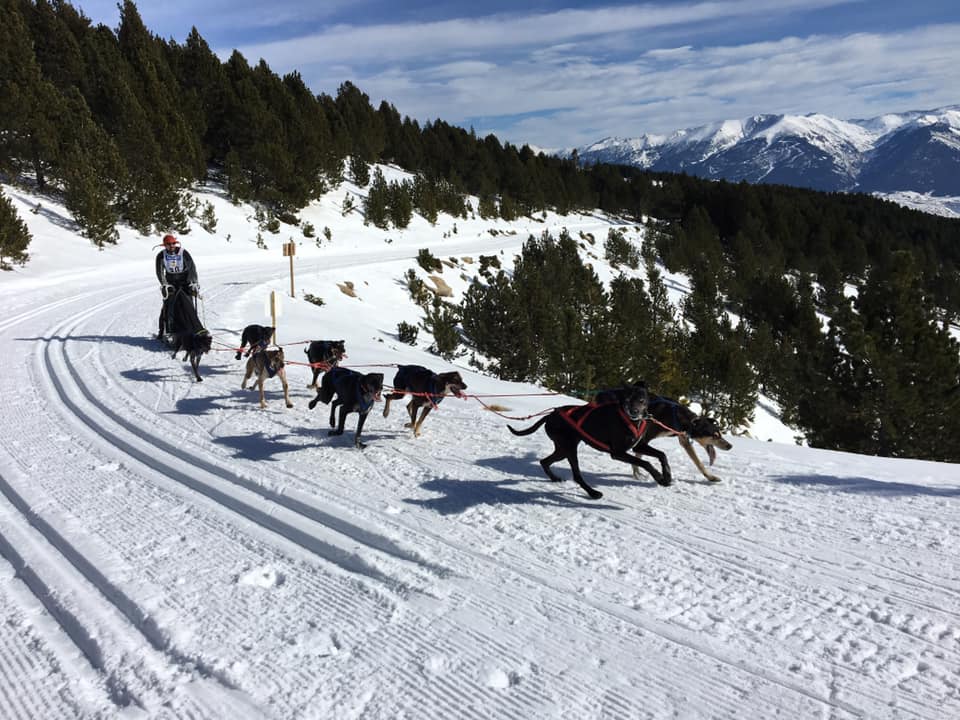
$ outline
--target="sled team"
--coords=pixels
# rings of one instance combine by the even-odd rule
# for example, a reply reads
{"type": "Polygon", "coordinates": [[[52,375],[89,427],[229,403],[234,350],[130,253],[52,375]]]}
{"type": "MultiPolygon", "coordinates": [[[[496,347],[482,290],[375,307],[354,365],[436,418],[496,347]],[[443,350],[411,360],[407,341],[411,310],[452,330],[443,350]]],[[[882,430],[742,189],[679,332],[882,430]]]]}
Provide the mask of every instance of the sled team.
{"type": "MultiPolygon", "coordinates": [[[[665,453],[649,445],[654,438],[674,434],[699,471],[712,483],[720,480],[705,468],[693,448],[694,441],[706,449],[711,466],[715,459],[715,448],[732,449],[713,418],[699,415],[675,400],[651,394],[643,381],[599,392],[591,403],[554,408],[527,429],[519,430],[506,426],[515,435],[529,435],[543,427],[554,444],[554,451],[539,462],[549,479],[556,482],[563,480],[550,467],[559,460],[568,460],[575,481],[594,500],[603,496],[585,481],[579,468],[577,449],[581,441],[632,467],[635,478],[643,467],[659,485],[671,485],[672,477],[665,453]],[[642,457],[651,456],[659,461],[659,471],[642,457]]],[[[163,300],[158,325],[158,337],[172,347],[174,359],[182,349],[198,382],[202,380],[198,370],[201,356],[211,350],[212,336],[202,325],[197,312],[199,285],[196,264],[175,236],[167,234],[154,262],[163,300]]],[[[360,439],[367,416],[384,389],[384,373],[362,373],[339,364],[346,355],[344,340],[313,340],[305,350],[314,375],[308,387],[318,392],[308,405],[313,410],[318,402],[330,405],[329,436],[343,435],[347,414],[358,413],[353,445],[361,449],[366,446],[360,439]],[[319,387],[316,380],[323,374],[319,387]]],[[[394,377],[392,389],[386,397],[382,416],[388,417],[391,401],[410,395],[407,407],[409,422],[404,424],[418,437],[425,418],[447,395],[462,397],[467,386],[458,372],[437,373],[418,365],[400,365],[394,377]]],[[[254,324],[245,327],[234,359],[246,358],[246,366],[241,388],[245,389],[249,380],[259,391],[260,408],[265,408],[264,383],[275,375],[281,380],[286,408],[291,408],[283,348],[270,349],[276,328],[254,324]]]]}

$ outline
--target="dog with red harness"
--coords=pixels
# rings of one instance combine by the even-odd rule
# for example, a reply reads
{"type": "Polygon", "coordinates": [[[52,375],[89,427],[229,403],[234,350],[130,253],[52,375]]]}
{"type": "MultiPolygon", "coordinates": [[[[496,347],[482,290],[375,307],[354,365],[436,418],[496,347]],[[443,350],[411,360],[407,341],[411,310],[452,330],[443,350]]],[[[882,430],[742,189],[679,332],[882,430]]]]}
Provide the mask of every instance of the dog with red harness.
{"type": "Polygon", "coordinates": [[[556,408],[529,428],[517,430],[508,425],[508,429],[515,435],[530,435],[542,426],[555,445],[554,451],[539,462],[551,481],[558,482],[563,480],[550,469],[555,462],[565,459],[570,465],[574,479],[591,499],[599,499],[603,495],[585,481],[580,471],[577,450],[580,443],[585,442],[595,449],[609,454],[612,458],[631,465],[642,467],[661,485],[670,485],[670,479],[663,476],[648,462],[632,453],[643,434],[643,419],[647,412],[649,394],[645,384],[640,382],[615,391],[612,399],[579,406],[565,406],[556,408]]]}

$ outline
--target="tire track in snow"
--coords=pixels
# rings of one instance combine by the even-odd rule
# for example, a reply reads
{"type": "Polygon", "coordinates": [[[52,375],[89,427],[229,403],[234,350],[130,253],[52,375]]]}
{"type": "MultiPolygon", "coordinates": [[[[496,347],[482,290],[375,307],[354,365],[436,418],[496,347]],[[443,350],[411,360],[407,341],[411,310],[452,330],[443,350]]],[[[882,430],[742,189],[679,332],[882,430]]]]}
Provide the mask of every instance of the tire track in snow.
{"type": "MultiPolygon", "coordinates": [[[[0,717],[12,720],[31,720],[35,718],[79,718],[105,714],[110,706],[107,694],[95,672],[83,673],[81,663],[71,663],[64,669],[56,653],[69,643],[44,616],[45,606],[32,595],[26,578],[18,574],[15,566],[0,562],[0,660],[0,717]],[[32,681],[35,677],[55,678],[55,682],[45,683],[38,687],[32,681]],[[92,700],[90,696],[97,696],[100,702],[92,700]]],[[[4,535],[0,540],[4,550],[10,550],[4,535]]],[[[0,519],[0,527],[6,523],[0,519]]]]}
{"type": "MultiPolygon", "coordinates": [[[[423,696],[420,706],[438,703],[442,707],[448,707],[451,712],[463,709],[464,692],[461,679],[458,675],[457,683],[449,683],[445,678],[438,682],[437,686],[423,696]]],[[[498,641],[495,636],[475,634],[469,636],[474,647],[472,661],[478,664],[488,652],[521,658],[520,645],[507,647],[498,641]]],[[[519,708],[526,707],[527,711],[517,708],[516,717],[527,717],[548,701],[537,695],[530,685],[522,685],[516,692],[519,708]]],[[[408,631],[401,631],[402,637],[390,646],[396,650],[396,668],[409,665],[409,648],[423,646],[423,640],[408,631]]],[[[494,686],[502,681],[496,679],[485,685],[479,681],[468,683],[469,691],[468,696],[478,701],[486,697],[493,701],[501,688],[494,686]]],[[[608,700],[612,706],[629,706],[635,711],[640,708],[626,696],[619,697],[614,693],[607,693],[608,700]]],[[[433,645],[443,646],[450,642],[443,639],[448,633],[444,631],[439,638],[433,638],[433,645]]],[[[447,648],[450,655],[463,652],[463,648],[458,645],[447,648]]],[[[537,628],[542,623],[535,612],[529,616],[537,628]]],[[[74,377],[79,385],[76,368],[71,368],[74,377]]],[[[563,654],[569,655],[571,651],[569,647],[563,647],[563,654]]],[[[511,677],[505,673],[501,676],[509,683],[511,677]]],[[[501,610],[505,609],[501,603],[494,603],[501,610]]],[[[476,717],[483,717],[482,711],[478,711],[476,717]]],[[[575,694],[571,693],[570,700],[576,700],[575,694]]],[[[406,682],[403,678],[399,681],[406,687],[406,682]]],[[[732,708],[728,716],[733,716],[732,708]]],[[[194,457],[188,454],[187,459],[194,457]]]]}
{"type": "MultiPolygon", "coordinates": [[[[122,438],[115,431],[106,429],[105,424],[95,418],[85,403],[96,404],[96,398],[91,398],[89,389],[84,387],[76,367],[72,365],[68,352],[64,351],[62,359],[56,351],[48,348],[44,355],[45,372],[50,376],[60,399],[76,418],[88,426],[113,446],[117,446],[129,456],[142,460],[146,459],[153,469],[157,469],[157,462],[152,456],[136,458],[138,453],[130,452],[135,439],[122,438]],[[72,379],[82,399],[73,398],[65,380],[72,379]],[[63,375],[65,379],[61,379],[61,370],[63,375]],[[64,365],[60,365],[61,359],[64,365]]],[[[422,641],[415,635],[405,635],[395,640],[398,657],[398,667],[408,667],[410,649],[422,641]]],[[[179,457],[189,462],[208,462],[203,457],[181,452],[179,457]]],[[[61,331],[53,334],[66,336],[62,341],[51,343],[50,347],[65,346],[69,341],[70,333],[61,331]]],[[[168,475],[174,474],[176,479],[185,480],[175,475],[178,471],[168,466],[163,466],[161,471],[168,475]]],[[[406,595],[408,590],[385,578],[385,582],[391,582],[395,591],[402,591],[406,595]]],[[[233,499],[228,497],[229,509],[233,508],[233,499]]],[[[453,702],[450,709],[455,710],[460,702],[453,702]]],[[[388,542],[385,538],[377,542],[381,545],[388,542]]],[[[372,571],[361,573],[370,577],[372,571]]],[[[429,563],[422,561],[429,571],[429,563]]],[[[343,525],[343,520],[337,520],[338,525],[343,525]]],[[[355,572],[355,566],[346,568],[355,572]]],[[[115,413],[107,412],[108,416],[112,414],[116,418],[115,413]]]]}
{"type": "MultiPolygon", "coordinates": [[[[86,580],[93,583],[104,597],[108,596],[118,609],[135,618],[143,617],[148,624],[152,624],[153,620],[147,611],[123,592],[99,570],[97,562],[88,560],[80,550],[70,546],[59,533],[50,530],[49,522],[45,525],[37,520],[42,514],[30,512],[27,508],[20,508],[29,511],[35,523],[45,534],[45,541],[52,541],[63,554],[64,558],[72,563],[86,574],[86,580]]],[[[169,640],[169,633],[158,628],[157,632],[148,632],[145,637],[173,656],[183,656],[169,640]]],[[[365,600],[364,593],[353,589],[349,594],[349,599],[345,604],[341,596],[331,597],[329,605],[336,608],[335,600],[346,614],[359,610],[354,605],[354,599],[365,600]]],[[[87,652],[92,652],[93,645],[84,640],[97,634],[104,638],[112,634],[107,632],[86,631],[82,625],[74,633],[74,637],[81,637],[80,644],[87,652]]],[[[202,656],[196,655],[186,659],[185,665],[191,674],[196,674],[197,666],[203,667],[202,656]]],[[[195,709],[189,699],[178,702],[178,711],[193,713],[195,709]]],[[[57,341],[51,341],[44,353],[46,361],[54,362],[50,356],[50,346],[57,341]]],[[[231,703],[219,702],[220,707],[239,706],[239,701],[231,703]]],[[[258,619],[254,617],[248,617],[244,620],[251,625],[255,625],[258,619]]],[[[134,658],[148,653],[134,650],[130,655],[134,658]]],[[[23,487],[30,487],[31,483],[24,479],[19,484],[23,487]]],[[[206,712],[205,717],[216,717],[219,713],[206,712]]],[[[55,593],[40,593],[48,598],[55,593]]],[[[112,653],[109,648],[103,652],[108,656],[112,653]]],[[[262,716],[263,712],[259,711],[252,715],[262,716]]],[[[268,672],[263,674],[269,676],[270,668],[265,668],[268,672]]],[[[26,423],[20,426],[25,428],[30,426],[26,423]]],[[[49,335],[57,336],[56,330],[49,335]]],[[[136,629],[143,632],[142,626],[136,629]]],[[[321,599],[318,604],[325,604],[321,599]]],[[[226,681],[226,676],[219,676],[226,681]]]]}
{"type": "MultiPolygon", "coordinates": [[[[411,588],[362,559],[355,551],[346,549],[328,530],[343,532],[351,539],[364,542],[373,549],[440,574],[444,572],[395,546],[391,541],[340,522],[333,523],[333,518],[292,497],[271,491],[258,483],[240,476],[201,455],[184,452],[183,444],[174,445],[153,429],[149,434],[142,427],[119,414],[86,385],[74,361],[66,351],[51,352],[52,342],[44,356],[46,368],[61,401],[70,411],[110,446],[120,449],[124,454],[184,487],[206,496],[220,506],[300,546],[315,555],[350,572],[375,580],[393,592],[406,596],[411,588]],[[253,498],[271,501],[276,507],[264,509],[253,498]],[[335,527],[324,525],[323,520],[330,520],[335,527]],[[190,468],[190,472],[180,469],[184,464],[190,468]]],[[[82,320],[99,312],[111,302],[96,306],[73,318],[67,325],[75,327],[82,320]]],[[[68,329],[64,334],[68,340],[70,333],[68,329]]],[[[58,335],[64,331],[66,327],[58,329],[58,335]]]]}
{"type": "MultiPolygon", "coordinates": [[[[834,662],[836,670],[845,680],[844,690],[848,695],[859,696],[869,706],[874,706],[878,713],[899,692],[897,687],[881,684],[862,669],[851,665],[844,665],[838,657],[834,662]]],[[[694,646],[699,646],[699,641],[694,639],[691,629],[673,625],[672,623],[654,620],[651,624],[641,620],[640,627],[645,627],[668,638],[694,646]]],[[[546,584],[554,584],[559,592],[569,591],[563,584],[563,571],[554,566],[542,565],[540,572],[540,578],[551,578],[546,584]]],[[[803,693],[809,692],[806,687],[793,679],[773,674],[764,667],[757,671],[762,677],[803,693]]],[[[912,641],[929,647],[929,652],[939,659],[941,667],[944,654],[951,656],[957,654],[943,645],[934,643],[913,634],[907,634],[912,641]]],[[[738,564],[734,564],[740,574],[747,570],[748,575],[761,582],[778,586],[786,593],[785,597],[790,597],[794,589],[780,582],[775,575],[771,577],[761,575],[738,564]]],[[[934,673],[942,687],[932,688],[939,696],[946,692],[945,688],[951,685],[950,673],[944,668],[944,673],[934,673]]],[[[736,660],[736,655],[728,653],[716,654],[716,658],[750,671],[750,663],[736,660]]],[[[834,611],[834,603],[826,607],[821,604],[807,602],[821,614],[827,616],[834,611]]],[[[658,535],[646,532],[634,521],[621,521],[616,522],[629,525],[642,536],[646,534],[656,538],[658,535]]],[[[690,548],[681,541],[670,539],[670,543],[682,551],[681,558],[690,553],[690,548]]],[[[717,559],[714,553],[694,548],[694,553],[711,562],[717,559]]],[[[607,606],[619,615],[621,610],[617,602],[609,603],[603,600],[602,605],[607,606]]],[[[925,711],[921,703],[915,703],[913,711],[920,717],[925,717],[925,711]]],[[[405,455],[406,459],[415,465],[421,463],[418,458],[402,451],[393,450],[405,455]]],[[[844,707],[850,713],[857,714],[862,711],[857,709],[854,704],[848,702],[844,707]]],[[[777,607],[770,607],[770,618],[777,617],[777,613],[782,613],[784,609],[777,607]]],[[[881,626],[881,633],[899,633],[898,629],[881,626]]],[[[901,697],[901,701],[907,704],[914,704],[910,699],[901,697]]],[[[732,587],[730,596],[736,599],[738,594],[732,587]]],[[[849,578],[840,577],[845,583],[850,582],[849,578]]],[[[757,608],[753,607],[749,614],[753,615],[757,608]]],[[[744,603],[749,602],[749,596],[745,596],[744,603]]],[[[834,570],[827,569],[832,577],[834,570]]],[[[529,558],[525,556],[524,561],[529,563],[529,558]]],[[[922,665],[931,665],[920,660],[922,665]]],[[[824,698],[814,693],[813,697],[824,698]]],[[[721,562],[726,562],[726,558],[720,558],[721,562]]],[[[891,656],[890,660],[896,660],[896,656],[891,656]]],[[[671,596],[667,590],[665,597],[671,596]]],[[[896,647],[896,643],[892,643],[891,647],[896,647]]],[[[588,599],[588,603],[595,602],[588,599]]]]}
{"type": "MultiPolygon", "coordinates": [[[[505,562],[481,552],[458,546],[447,546],[454,554],[467,555],[476,564],[486,569],[474,574],[478,577],[491,577],[505,582],[530,582],[544,590],[543,601],[551,610],[547,616],[566,619],[581,618],[588,622],[598,622],[613,639],[627,627],[632,633],[634,642],[650,642],[651,636],[675,650],[656,653],[661,658],[677,654],[676,648],[682,648],[688,660],[696,657],[709,658],[722,664],[726,669],[719,680],[709,677],[699,677],[698,682],[705,684],[715,692],[703,692],[703,706],[718,710],[725,706],[722,717],[737,718],[743,705],[736,699],[742,686],[754,684],[743,680],[744,676],[752,676],[770,685],[766,691],[754,688],[755,693],[763,695],[771,713],[776,708],[782,709],[782,691],[787,690],[799,698],[812,702],[814,707],[829,707],[850,717],[859,717],[863,711],[854,706],[818,693],[798,683],[783,678],[768,670],[742,662],[719,648],[704,648],[688,632],[626,610],[611,603],[572,593],[561,577],[533,572],[513,562],[505,562]],[[585,610],[592,615],[599,615],[601,620],[586,620],[585,610]],[[504,569],[512,579],[503,578],[504,569]]],[[[480,609],[486,602],[488,615],[495,616],[517,610],[515,606],[505,604],[501,597],[509,592],[508,587],[487,587],[487,593],[470,596],[469,603],[480,609]]],[[[690,670],[679,660],[676,666],[669,662],[667,668],[645,668],[644,672],[655,676],[651,686],[670,688],[690,670]]],[[[506,646],[500,645],[499,650],[504,656],[523,657],[524,639],[518,634],[515,641],[506,646]]],[[[631,706],[633,714],[647,708],[636,707],[630,698],[614,694],[612,700],[615,704],[631,706]]],[[[577,698],[577,669],[570,669],[571,679],[570,703],[577,698]]],[[[415,464],[421,462],[409,453],[392,448],[390,452],[396,452],[415,464]]],[[[386,472],[379,466],[368,460],[370,473],[382,475],[386,472]]],[[[428,533],[430,542],[448,545],[446,538],[428,533]]],[[[558,657],[570,656],[570,648],[557,644],[558,657]]],[[[474,636],[479,641],[501,643],[492,636],[474,636]]],[[[664,699],[663,712],[671,712],[674,706],[664,699]]],[[[687,685],[678,694],[687,694],[692,691],[687,685]]],[[[531,624],[535,624],[536,613],[530,611],[531,624]]],[[[548,633],[545,643],[552,644],[552,637],[548,633]]],[[[546,638],[538,637],[537,643],[543,644],[546,638]]],[[[565,634],[574,629],[567,625],[565,634]]],[[[597,630],[591,626],[590,633],[597,630]]]]}
{"type": "Polygon", "coordinates": [[[178,691],[188,683],[203,688],[200,694],[220,705],[238,710],[249,708],[230,682],[208,667],[198,658],[186,658],[163,639],[155,622],[132,602],[43,517],[32,510],[6,477],[19,473],[7,466],[0,480],[1,495],[19,515],[19,521],[8,511],[1,520],[0,552],[15,568],[19,577],[101,677],[107,697],[118,710],[137,708],[144,710],[167,703],[175,695],[177,710],[192,714],[202,706],[195,705],[196,695],[178,691]]]}

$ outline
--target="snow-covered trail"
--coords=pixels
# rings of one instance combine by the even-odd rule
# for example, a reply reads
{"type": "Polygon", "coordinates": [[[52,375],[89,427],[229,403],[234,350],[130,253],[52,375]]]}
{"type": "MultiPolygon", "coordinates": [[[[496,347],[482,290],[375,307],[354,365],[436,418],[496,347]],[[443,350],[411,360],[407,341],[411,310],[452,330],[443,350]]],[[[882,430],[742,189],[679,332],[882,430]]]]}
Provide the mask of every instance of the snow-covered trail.
{"type": "MultiPolygon", "coordinates": [[[[0,717],[113,716],[142,707],[148,717],[488,717],[947,718],[960,716],[960,510],[960,482],[949,465],[865,458],[739,439],[718,462],[719,486],[705,483],[674,442],[662,440],[678,480],[671,489],[632,479],[627,468],[584,448],[582,467],[606,497],[590,502],[573,483],[548,484],[536,462],[548,449],[546,436],[515,437],[476,403],[446,400],[415,441],[402,426],[403,407],[384,420],[376,408],[367,423],[365,452],[352,448],[353,416],[343,438],[327,438],[325,407],[307,410],[306,368],[289,367],[294,409],[283,409],[278,384],[270,387],[266,411],[239,385],[243,369],[223,345],[203,359],[201,384],[151,338],[158,302],[155,284],[119,265],[108,289],[92,287],[87,273],[10,297],[0,333],[8,361],[0,382],[7,412],[0,414],[0,573],[0,717]]],[[[237,260],[204,276],[207,326],[226,344],[276,275],[237,260]]],[[[357,312],[347,347],[356,366],[395,363],[407,352],[371,340],[364,310],[357,312]]],[[[323,272],[335,273],[409,256],[397,251],[331,257],[323,272]]],[[[317,335],[295,307],[283,338],[317,335]]],[[[516,414],[555,404],[549,397],[511,401],[516,414]]],[[[473,388],[513,388],[462,370],[473,388]]]]}

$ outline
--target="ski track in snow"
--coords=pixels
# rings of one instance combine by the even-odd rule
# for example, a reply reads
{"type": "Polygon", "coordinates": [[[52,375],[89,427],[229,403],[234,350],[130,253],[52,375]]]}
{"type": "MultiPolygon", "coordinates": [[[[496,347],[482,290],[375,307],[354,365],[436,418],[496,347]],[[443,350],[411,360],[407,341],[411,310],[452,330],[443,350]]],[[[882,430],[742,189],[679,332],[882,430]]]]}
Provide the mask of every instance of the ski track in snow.
{"type": "MultiPolygon", "coordinates": [[[[549,445],[544,434],[517,438],[475,403],[449,399],[429,418],[416,441],[402,425],[403,407],[384,421],[378,404],[368,419],[363,453],[352,448],[353,415],[343,438],[326,438],[326,409],[306,410],[305,369],[289,368],[294,409],[283,409],[278,384],[268,389],[268,409],[258,409],[254,392],[239,390],[242,365],[220,346],[203,359],[201,385],[148,334],[156,314],[156,289],[137,279],[96,291],[71,282],[9,313],[0,328],[15,368],[0,376],[3,396],[18,398],[3,416],[5,443],[0,455],[0,596],[0,717],[113,717],[140,708],[150,717],[664,718],[937,718],[960,717],[960,588],[957,489],[890,479],[848,478],[846,464],[832,470],[827,454],[808,454],[810,466],[800,466],[768,444],[739,440],[718,461],[721,485],[706,484],[674,441],[662,440],[677,482],[663,489],[594,451],[581,449],[584,472],[606,495],[589,502],[573,482],[548,483],[537,462],[549,445]]],[[[262,279],[263,268],[242,265],[207,274],[206,325],[216,334],[262,279]]]]}

